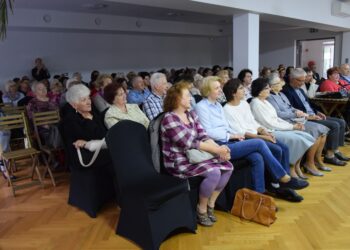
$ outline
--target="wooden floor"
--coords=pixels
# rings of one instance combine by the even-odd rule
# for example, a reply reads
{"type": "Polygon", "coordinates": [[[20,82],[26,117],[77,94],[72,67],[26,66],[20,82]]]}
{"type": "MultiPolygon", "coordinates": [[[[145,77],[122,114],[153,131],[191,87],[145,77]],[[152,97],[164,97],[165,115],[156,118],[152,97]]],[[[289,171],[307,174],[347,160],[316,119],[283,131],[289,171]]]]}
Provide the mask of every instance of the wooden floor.
{"type": "MultiPolygon", "coordinates": [[[[254,223],[242,222],[237,218],[227,213],[217,211],[218,221],[212,228],[199,227],[196,234],[187,233],[174,236],[163,243],[161,249],[178,250],[190,250],[203,249],[207,250],[258,249],[290,249],[294,250],[315,249],[335,250],[344,249],[350,249],[350,164],[345,167],[333,167],[333,172],[326,173],[324,177],[310,177],[310,187],[299,192],[304,196],[304,201],[298,204],[277,200],[279,209],[277,222],[268,228],[254,223]]],[[[139,249],[135,244],[114,234],[115,226],[118,220],[119,209],[111,204],[102,211],[97,219],[91,219],[84,213],[73,207],[67,205],[68,187],[68,179],[66,175],[56,188],[51,187],[48,181],[45,189],[37,187],[19,191],[17,197],[13,198],[9,189],[4,181],[0,180],[0,249],[41,249],[69,249],[139,249]]],[[[350,156],[350,149],[348,145],[341,150],[350,156]]]]}

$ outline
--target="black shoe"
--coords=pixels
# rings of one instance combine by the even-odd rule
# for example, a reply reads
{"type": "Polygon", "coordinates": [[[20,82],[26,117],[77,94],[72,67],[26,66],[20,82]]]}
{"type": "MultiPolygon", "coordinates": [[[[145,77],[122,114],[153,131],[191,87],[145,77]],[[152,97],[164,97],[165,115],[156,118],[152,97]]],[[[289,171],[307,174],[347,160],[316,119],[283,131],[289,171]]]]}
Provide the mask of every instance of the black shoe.
{"type": "Polygon", "coordinates": [[[285,200],[292,202],[301,202],[303,199],[303,197],[296,193],[297,192],[289,188],[269,188],[267,193],[277,198],[285,200]]]}
{"type": "Polygon", "coordinates": [[[349,158],[345,156],[340,152],[337,152],[334,154],[339,160],[344,161],[349,161],[350,159],[350,158],[349,158]]]}
{"type": "Polygon", "coordinates": [[[340,160],[336,157],[335,156],[331,158],[325,157],[324,158],[324,163],[326,163],[338,166],[345,166],[346,164],[346,162],[340,160]]]}
{"type": "Polygon", "coordinates": [[[298,190],[305,188],[310,185],[309,184],[307,181],[293,177],[291,177],[291,180],[289,182],[285,183],[280,183],[280,187],[283,188],[287,188],[291,189],[298,190]]]}

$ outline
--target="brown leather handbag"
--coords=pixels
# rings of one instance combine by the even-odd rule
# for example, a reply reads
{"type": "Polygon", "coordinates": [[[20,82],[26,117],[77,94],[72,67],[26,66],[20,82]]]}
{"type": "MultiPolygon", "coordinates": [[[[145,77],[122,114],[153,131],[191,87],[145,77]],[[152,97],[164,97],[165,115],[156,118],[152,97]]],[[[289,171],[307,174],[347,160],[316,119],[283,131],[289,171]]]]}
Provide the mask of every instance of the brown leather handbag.
{"type": "Polygon", "coordinates": [[[232,214],[241,218],[244,219],[268,226],[274,223],[276,219],[275,212],[276,214],[276,207],[274,199],[272,197],[265,195],[259,193],[246,188],[237,190],[233,206],[231,210],[232,214]]]}

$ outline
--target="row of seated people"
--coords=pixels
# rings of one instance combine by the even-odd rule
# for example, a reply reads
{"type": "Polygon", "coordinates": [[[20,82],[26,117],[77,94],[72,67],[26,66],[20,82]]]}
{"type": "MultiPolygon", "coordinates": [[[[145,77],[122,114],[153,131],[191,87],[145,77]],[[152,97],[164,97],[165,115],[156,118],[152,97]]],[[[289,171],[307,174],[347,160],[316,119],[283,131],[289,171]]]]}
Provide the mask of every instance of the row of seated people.
{"type": "MultiPolygon", "coordinates": [[[[200,224],[211,226],[216,219],[212,211],[217,197],[229,178],[233,166],[227,161],[231,159],[247,158],[252,166],[253,188],[260,193],[268,190],[274,192],[281,188],[301,189],[309,184],[298,177],[305,178],[299,169],[302,158],[305,154],[305,160],[303,164],[308,172],[316,176],[324,175],[318,170],[329,171],[332,170],[324,165],[321,156],[325,144],[326,148],[325,162],[337,165],[344,165],[348,158],[341,154],[337,147],[344,145],[344,133],[345,125],[344,121],[336,118],[325,117],[322,113],[315,112],[308,103],[307,98],[300,90],[300,86],[305,76],[305,72],[301,69],[296,69],[291,73],[290,94],[286,90],[287,96],[298,99],[302,107],[298,110],[291,106],[288,98],[284,98],[278,90],[284,84],[278,76],[267,79],[259,78],[252,83],[252,94],[254,98],[250,106],[244,100],[244,87],[238,79],[231,80],[225,84],[223,91],[228,102],[223,108],[217,100],[221,92],[220,83],[218,77],[208,77],[203,79],[201,90],[203,98],[193,109],[191,102],[190,85],[185,81],[175,84],[167,91],[162,111],[166,111],[161,128],[161,135],[163,144],[164,164],[169,173],[182,178],[187,178],[200,175],[205,179],[201,184],[197,215],[200,224]],[[218,156],[210,160],[197,164],[191,164],[186,155],[186,150],[195,148],[210,152],[218,156]],[[295,117],[279,118],[275,107],[269,103],[270,89],[269,83],[274,88],[275,93],[286,106],[280,106],[295,117]],[[270,182],[265,188],[265,169],[269,174],[270,182]],[[304,124],[298,120],[287,119],[301,118],[309,120],[304,124]]],[[[89,89],[82,85],[76,85],[69,89],[66,96],[69,103],[76,111],[70,112],[63,118],[64,124],[63,135],[73,159],[77,159],[74,147],[83,149],[90,140],[102,139],[105,135],[106,129],[98,114],[92,111],[89,89]]],[[[106,112],[104,120],[108,128],[121,120],[128,119],[141,123],[147,128],[149,121],[136,104],[126,104],[126,91],[121,84],[112,83],[104,89],[104,99],[112,106],[106,112]]],[[[165,76],[158,72],[153,79],[163,78],[166,83],[165,76]]],[[[78,168],[80,163],[76,160],[78,168]]]]}
{"type": "MultiPolygon", "coordinates": [[[[299,176],[305,178],[299,169],[301,159],[307,150],[305,168],[314,175],[322,176],[322,173],[318,171],[317,167],[322,170],[331,170],[322,165],[321,153],[326,140],[328,143],[327,154],[324,160],[334,164],[344,165],[347,158],[338,151],[338,147],[344,144],[344,125],[339,119],[329,118],[325,121],[321,113],[316,114],[313,110],[308,110],[307,99],[303,100],[301,110],[296,110],[287,105],[294,118],[302,117],[322,123],[328,123],[330,133],[326,127],[302,124],[298,121],[294,124],[282,122],[268,105],[264,106],[270,91],[268,83],[272,86],[282,85],[278,77],[266,79],[262,78],[255,81],[251,86],[254,99],[251,103],[252,113],[258,115],[249,117],[257,120],[256,127],[245,131],[246,127],[242,126],[243,132],[238,132],[237,124],[245,120],[240,120],[230,123],[224,111],[233,105],[233,101],[238,101],[238,110],[243,103],[244,94],[240,97],[234,97],[241,94],[243,88],[238,80],[231,80],[222,85],[221,78],[213,77],[203,78],[200,89],[203,99],[197,105],[193,105],[192,97],[188,94],[190,101],[190,107],[194,109],[198,116],[200,126],[204,127],[208,134],[219,145],[214,153],[223,156],[224,148],[231,159],[246,157],[252,165],[252,174],[254,181],[254,190],[261,192],[265,191],[264,173],[266,168],[271,174],[271,185],[268,189],[278,189],[278,185],[284,186],[288,183],[287,187],[299,188],[304,187],[308,184],[295,178],[299,176]],[[223,109],[217,100],[223,95],[228,102],[223,109]],[[273,125],[264,123],[264,119],[270,115],[268,122],[275,121],[273,125]],[[300,131],[308,127],[312,127],[307,130],[312,136],[300,131]],[[289,163],[293,166],[292,171],[289,173],[289,163]],[[264,160],[269,163],[265,167],[264,160]],[[253,138],[248,141],[244,138],[253,138]],[[259,119],[259,113],[263,119],[259,119]],[[290,179],[289,174],[294,178],[290,179]]],[[[127,104],[126,90],[122,84],[106,84],[101,96],[105,102],[112,106],[106,111],[105,124],[110,127],[120,120],[127,119],[135,120],[143,124],[147,127],[149,119],[141,112],[137,105],[127,104]]],[[[64,139],[69,141],[74,138],[68,145],[85,145],[87,139],[101,139],[90,137],[95,134],[91,131],[80,128],[76,130],[72,129],[72,121],[83,118],[84,124],[86,119],[92,119],[93,115],[82,116],[78,110],[83,108],[82,112],[90,113],[91,108],[90,91],[86,88],[87,95],[79,98],[80,105],[66,97],[68,102],[78,112],[69,112],[63,118],[68,127],[64,131],[71,132],[81,130],[73,135],[64,135],[64,139]],[[89,136],[83,135],[78,134],[89,131],[89,136]],[[82,141],[76,142],[80,139],[86,139],[82,141]]],[[[154,73],[151,78],[151,92],[156,98],[147,98],[145,103],[149,102],[151,119],[163,111],[163,101],[167,88],[167,78],[161,73],[154,73]]],[[[202,216],[207,210],[203,204],[206,202],[200,202],[198,208],[198,218],[202,218],[202,224],[209,223],[208,217],[202,216]]],[[[291,75],[291,79],[302,84],[306,73],[298,69],[291,75]]],[[[297,94],[300,84],[293,87],[297,94]]],[[[207,202],[211,211],[213,201],[207,202]]],[[[178,105],[178,96],[172,102],[178,105]]],[[[274,88],[277,95],[281,96],[280,92],[274,88]]],[[[81,85],[72,89],[82,89],[81,85]]],[[[177,162],[176,159],[168,159],[173,162],[177,162]]],[[[182,84],[174,84],[174,88],[182,84]]],[[[216,192],[211,200],[215,200],[216,192]]],[[[188,89],[189,84],[183,83],[188,89]]],[[[239,117],[241,111],[235,115],[239,117]]],[[[167,96],[171,96],[169,90],[167,96]]],[[[244,107],[244,115],[247,107],[244,107]]],[[[185,90],[181,89],[181,94],[185,90]]],[[[301,98],[300,94],[296,97],[301,98]]]]}

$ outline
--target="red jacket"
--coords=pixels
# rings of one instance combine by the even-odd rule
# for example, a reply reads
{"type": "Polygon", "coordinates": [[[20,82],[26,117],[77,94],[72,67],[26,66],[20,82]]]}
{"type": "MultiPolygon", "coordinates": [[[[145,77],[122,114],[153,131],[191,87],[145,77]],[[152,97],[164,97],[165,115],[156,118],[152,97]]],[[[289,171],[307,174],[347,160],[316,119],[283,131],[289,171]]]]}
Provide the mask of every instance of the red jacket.
{"type": "Polygon", "coordinates": [[[319,88],[321,92],[338,92],[343,88],[347,89],[345,90],[350,90],[350,85],[348,84],[343,80],[339,80],[339,84],[337,84],[332,81],[328,79],[321,83],[320,88],[319,88]]]}

